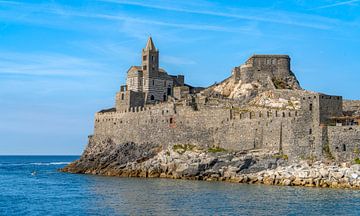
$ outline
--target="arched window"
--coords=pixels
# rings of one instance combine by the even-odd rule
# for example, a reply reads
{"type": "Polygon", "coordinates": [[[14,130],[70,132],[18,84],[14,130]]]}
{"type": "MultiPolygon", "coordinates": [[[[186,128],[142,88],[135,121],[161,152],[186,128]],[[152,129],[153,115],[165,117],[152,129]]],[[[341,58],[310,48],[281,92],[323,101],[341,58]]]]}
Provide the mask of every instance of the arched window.
{"type": "Polygon", "coordinates": [[[124,94],[121,94],[121,100],[124,100],[124,94]]]}
{"type": "Polygon", "coordinates": [[[163,95],[163,101],[166,101],[167,100],[167,96],[165,95],[163,95]]]}
{"type": "Polygon", "coordinates": [[[153,101],[155,99],[154,96],[155,95],[151,95],[150,99],[153,101]]]}

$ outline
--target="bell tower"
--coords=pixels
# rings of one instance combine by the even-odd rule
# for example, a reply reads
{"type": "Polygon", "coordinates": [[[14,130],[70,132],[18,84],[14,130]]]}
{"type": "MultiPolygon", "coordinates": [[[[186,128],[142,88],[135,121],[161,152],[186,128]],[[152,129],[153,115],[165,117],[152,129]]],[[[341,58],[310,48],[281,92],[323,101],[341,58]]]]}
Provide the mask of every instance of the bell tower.
{"type": "Polygon", "coordinates": [[[158,76],[159,66],[159,52],[156,48],[151,37],[149,37],[145,48],[142,51],[142,65],[143,75],[145,79],[148,78],[154,78],[158,76]]]}

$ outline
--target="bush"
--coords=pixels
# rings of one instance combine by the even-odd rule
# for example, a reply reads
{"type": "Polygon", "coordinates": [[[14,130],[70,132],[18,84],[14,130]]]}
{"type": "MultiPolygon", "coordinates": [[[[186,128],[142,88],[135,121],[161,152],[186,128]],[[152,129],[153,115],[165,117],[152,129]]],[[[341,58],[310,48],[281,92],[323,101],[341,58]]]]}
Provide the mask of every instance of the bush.
{"type": "Polygon", "coordinates": [[[173,150],[181,154],[185,153],[187,151],[191,151],[196,147],[195,145],[187,144],[183,145],[181,144],[177,144],[173,146],[173,150]]]}
{"type": "Polygon", "coordinates": [[[354,160],[355,164],[360,164],[360,158],[357,158],[354,160]]]}
{"type": "Polygon", "coordinates": [[[226,150],[224,148],[216,147],[211,147],[213,148],[208,148],[208,152],[213,153],[221,152],[225,152],[226,150]]]}
{"type": "Polygon", "coordinates": [[[272,158],[281,159],[288,160],[288,155],[284,154],[276,154],[272,156],[274,157],[272,158]]]}

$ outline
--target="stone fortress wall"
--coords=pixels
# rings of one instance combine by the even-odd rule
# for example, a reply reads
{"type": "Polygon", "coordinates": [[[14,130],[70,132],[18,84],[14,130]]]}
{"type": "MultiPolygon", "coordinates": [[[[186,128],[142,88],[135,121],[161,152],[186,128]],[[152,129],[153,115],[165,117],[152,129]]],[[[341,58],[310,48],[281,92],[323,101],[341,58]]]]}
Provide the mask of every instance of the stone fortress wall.
{"type": "MultiPolygon", "coordinates": [[[[358,125],[347,126],[348,118],[344,124],[343,99],[339,96],[333,96],[302,90],[295,76],[290,68],[290,58],[286,55],[254,55],[242,65],[233,69],[232,75],[222,82],[233,80],[241,88],[240,84],[247,83],[246,89],[255,83],[259,91],[245,92],[246,97],[240,100],[227,98],[213,93],[210,87],[203,92],[194,94],[190,92],[191,86],[185,85],[183,76],[171,76],[159,71],[151,72],[148,67],[158,69],[158,61],[155,68],[145,61],[142,73],[133,73],[140,68],[133,66],[128,72],[128,77],[139,79],[138,74],[150,74],[149,78],[144,80],[147,84],[140,81],[127,83],[116,95],[116,108],[96,113],[94,135],[89,138],[101,143],[110,138],[115,144],[134,143],[141,145],[156,144],[166,147],[179,144],[184,145],[189,144],[204,148],[220,147],[229,150],[246,150],[263,149],[278,151],[292,159],[303,158],[316,158],[329,157],[339,160],[347,160],[359,157],[360,139],[360,129],[358,125]],[[273,107],[267,104],[247,103],[255,100],[262,92],[266,92],[278,101],[287,101],[288,107],[273,107]],[[154,82],[152,90],[146,87],[152,80],[161,79],[161,75],[172,79],[175,84],[169,92],[166,82],[154,82]],[[148,104],[149,94],[157,91],[162,92],[152,100],[148,104]],[[142,82],[142,88],[130,86],[134,83],[139,86],[142,82]],[[131,90],[127,89],[129,85],[131,90]]],[[[150,38],[143,54],[143,60],[150,57],[146,50],[156,50],[156,62],[159,54],[150,38]]],[[[353,107],[359,104],[354,102],[346,102],[346,107],[353,107]]]]}
{"type": "Polygon", "coordinates": [[[204,104],[196,110],[192,107],[170,102],[143,107],[134,107],[127,110],[101,113],[96,113],[94,136],[101,139],[111,138],[115,143],[122,143],[133,142],[139,144],[156,143],[166,145],[189,144],[205,148],[214,147],[219,147],[230,150],[242,150],[265,149],[282,152],[292,158],[306,158],[326,156],[325,145],[329,144],[331,152],[336,152],[337,159],[341,160],[354,156],[355,150],[359,143],[353,141],[359,139],[359,133],[345,131],[346,135],[342,132],[344,127],[325,127],[320,117],[329,114],[329,110],[321,108],[321,104],[333,104],[337,108],[342,102],[341,97],[310,93],[306,97],[302,94],[302,107],[298,110],[260,109],[255,111],[238,109],[229,107],[214,107],[204,104]],[[350,156],[343,157],[344,153],[338,151],[344,141],[350,156]],[[347,139],[342,139],[344,135],[347,139]]]}

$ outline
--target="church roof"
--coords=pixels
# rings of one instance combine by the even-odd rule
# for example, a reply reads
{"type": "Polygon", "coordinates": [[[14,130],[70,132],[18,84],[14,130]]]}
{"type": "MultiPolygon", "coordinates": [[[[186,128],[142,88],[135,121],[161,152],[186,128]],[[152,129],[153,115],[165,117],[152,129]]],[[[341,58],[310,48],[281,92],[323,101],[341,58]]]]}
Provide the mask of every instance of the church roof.
{"type": "Polygon", "coordinates": [[[146,45],[145,50],[150,50],[151,51],[156,50],[155,46],[153,42],[152,37],[149,37],[146,45]]]}
{"type": "Polygon", "coordinates": [[[132,66],[128,69],[127,73],[127,77],[138,77],[138,76],[142,77],[143,70],[142,72],[141,67],[142,66],[132,66]]]}

